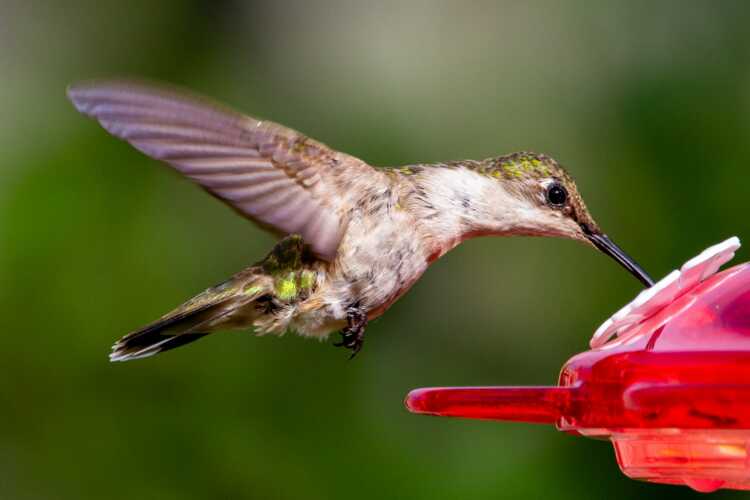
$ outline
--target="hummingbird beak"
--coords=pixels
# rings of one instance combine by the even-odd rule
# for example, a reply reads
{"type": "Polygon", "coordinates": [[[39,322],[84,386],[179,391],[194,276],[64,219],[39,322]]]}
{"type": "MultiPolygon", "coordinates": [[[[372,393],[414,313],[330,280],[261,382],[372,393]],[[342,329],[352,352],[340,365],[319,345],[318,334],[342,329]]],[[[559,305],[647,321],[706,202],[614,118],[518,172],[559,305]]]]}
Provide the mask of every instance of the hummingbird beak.
{"type": "Polygon", "coordinates": [[[586,236],[596,248],[614,259],[647,287],[654,286],[654,281],[635,261],[604,234],[596,234],[592,232],[585,225],[583,229],[586,236]]]}

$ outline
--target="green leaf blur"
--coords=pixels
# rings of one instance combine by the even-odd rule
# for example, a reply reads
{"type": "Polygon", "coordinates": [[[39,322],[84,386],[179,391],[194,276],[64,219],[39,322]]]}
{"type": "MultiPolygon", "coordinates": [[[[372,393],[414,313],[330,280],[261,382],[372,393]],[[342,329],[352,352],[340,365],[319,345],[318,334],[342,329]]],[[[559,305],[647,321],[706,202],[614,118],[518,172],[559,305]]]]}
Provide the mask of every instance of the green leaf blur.
{"type": "MultiPolygon", "coordinates": [[[[409,389],[430,385],[552,384],[563,361],[585,348],[595,327],[637,293],[640,284],[609,259],[573,242],[536,239],[480,239],[468,242],[439,261],[403,299],[369,328],[364,351],[353,361],[329,343],[228,332],[146,361],[110,365],[106,357],[113,341],[261,257],[274,241],[197,188],[113,137],[75,112],[63,94],[67,84],[92,77],[139,76],[182,84],[251,114],[288,125],[334,147],[379,165],[488,157],[527,148],[557,157],[574,175],[595,219],[657,279],[709,245],[735,234],[747,239],[746,175],[750,159],[750,10],[746,2],[352,2],[42,1],[0,0],[0,308],[4,322],[0,339],[0,499],[377,499],[698,497],[687,489],[638,483],[621,476],[608,443],[569,437],[548,427],[428,418],[407,414],[401,401],[409,389]]],[[[712,498],[739,498],[736,493],[722,492],[712,498]]],[[[735,262],[749,258],[741,249],[735,262]]]]}

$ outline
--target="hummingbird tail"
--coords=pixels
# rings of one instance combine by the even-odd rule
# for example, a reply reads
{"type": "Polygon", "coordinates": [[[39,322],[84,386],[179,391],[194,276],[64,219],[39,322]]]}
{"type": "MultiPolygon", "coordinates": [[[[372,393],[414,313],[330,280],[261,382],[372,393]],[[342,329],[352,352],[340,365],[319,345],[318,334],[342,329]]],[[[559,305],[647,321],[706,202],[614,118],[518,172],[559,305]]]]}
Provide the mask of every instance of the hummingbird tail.
{"type": "Polygon", "coordinates": [[[233,329],[253,327],[261,333],[282,333],[286,331],[294,304],[311,293],[317,277],[314,271],[295,268],[300,265],[303,250],[301,237],[289,236],[277,244],[265,260],[238,273],[228,280],[199,294],[156,321],[123,337],[113,345],[109,361],[125,361],[147,357],[190,343],[219,329],[233,329]]]}
{"type": "Polygon", "coordinates": [[[222,316],[227,306],[226,301],[216,303],[210,303],[195,309],[170,314],[143,328],[124,336],[113,345],[110,361],[125,361],[147,357],[188,344],[203,337],[211,332],[210,324],[218,317],[222,316]]]}

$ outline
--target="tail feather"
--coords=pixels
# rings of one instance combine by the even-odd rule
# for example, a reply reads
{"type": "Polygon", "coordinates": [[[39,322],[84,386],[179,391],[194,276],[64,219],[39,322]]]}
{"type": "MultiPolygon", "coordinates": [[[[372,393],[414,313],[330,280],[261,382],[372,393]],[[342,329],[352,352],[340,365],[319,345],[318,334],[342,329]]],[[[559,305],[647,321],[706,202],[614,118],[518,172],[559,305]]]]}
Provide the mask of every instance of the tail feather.
{"type": "Polygon", "coordinates": [[[227,307],[224,301],[219,303],[207,304],[201,307],[167,316],[141,329],[126,335],[113,345],[112,352],[109,357],[110,361],[125,361],[147,357],[190,343],[212,332],[200,330],[207,328],[209,323],[224,315],[220,309],[227,307]]]}
{"type": "MultiPolygon", "coordinates": [[[[242,271],[226,281],[199,294],[160,319],[123,337],[113,345],[112,352],[109,357],[111,361],[124,361],[151,356],[190,343],[219,329],[234,329],[249,326],[258,327],[261,331],[270,330],[259,323],[260,317],[275,306],[277,299],[275,293],[277,284],[272,272],[278,273],[287,266],[293,270],[299,268],[304,250],[300,236],[289,236],[278,243],[264,261],[242,271]],[[265,298],[272,298],[271,303],[266,303],[265,298]],[[256,309],[249,305],[257,302],[256,309]]],[[[293,294],[277,301],[283,303],[299,299],[298,286],[308,293],[311,286],[301,287],[302,273],[292,273],[294,280],[290,281],[293,294]]]]}

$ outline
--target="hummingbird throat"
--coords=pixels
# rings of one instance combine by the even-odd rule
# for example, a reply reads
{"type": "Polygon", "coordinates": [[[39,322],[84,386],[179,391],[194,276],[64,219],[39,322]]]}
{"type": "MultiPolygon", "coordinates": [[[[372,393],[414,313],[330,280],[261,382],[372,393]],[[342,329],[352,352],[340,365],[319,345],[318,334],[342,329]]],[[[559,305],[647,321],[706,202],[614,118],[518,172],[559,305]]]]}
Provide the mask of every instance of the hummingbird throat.
{"type": "Polygon", "coordinates": [[[417,208],[418,216],[423,223],[447,251],[466,239],[477,236],[488,235],[510,235],[537,231],[535,215],[530,209],[527,201],[506,189],[506,181],[490,175],[486,175],[476,169],[461,166],[453,168],[437,168],[425,173],[420,183],[424,194],[417,208]]]}

